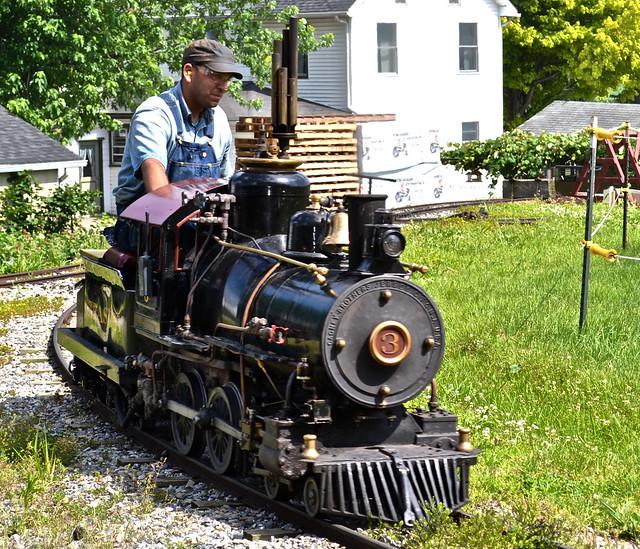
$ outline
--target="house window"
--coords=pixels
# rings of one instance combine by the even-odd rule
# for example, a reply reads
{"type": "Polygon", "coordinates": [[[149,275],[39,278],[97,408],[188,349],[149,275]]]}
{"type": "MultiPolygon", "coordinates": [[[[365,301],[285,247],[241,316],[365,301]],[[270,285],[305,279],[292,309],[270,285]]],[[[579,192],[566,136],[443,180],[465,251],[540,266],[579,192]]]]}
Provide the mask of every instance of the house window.
{"type": "Polygon", "coordinates": [[[110,161],[110,166],[121,166],[127,137],[130,124],[126,123],[122,127],[118,132],[109,132],[109,139],[110,161]]]}
{"type": "Polygon", "coordinates": [[[477,23],[459,23],[459,69],[462,71],[478,71],[478,48],[477,27],[477,23]]]}
{"type": "Polygon", "coordinates": [[[397,53],[397,46],[396,23],[377,23],[378,67],[378,73],[392,73],[397,74],[398,70],[397,53]]]}
{"type": "Polygon", "coordinates": [[[460,0],[449,0],[449,4],[458,5],[460,5],[460,0]]]}
{"type": "Polygon", "coordinates": [[[297,75],[299,79],[308,79],[309,75],[308,54],[299,51],[298,54],[298,75],[297,75]]]}
{"type": "Polygon", "coordinates": [[[406,0],[395,0],[396,3],[406,4],[406,0]]]}
{"type": "Polygon", "coordinates": [[[466,142],[475,140],[479,139],[479,122],[475,121],[473,122],[462,122],[462,142],[466,142]]]}

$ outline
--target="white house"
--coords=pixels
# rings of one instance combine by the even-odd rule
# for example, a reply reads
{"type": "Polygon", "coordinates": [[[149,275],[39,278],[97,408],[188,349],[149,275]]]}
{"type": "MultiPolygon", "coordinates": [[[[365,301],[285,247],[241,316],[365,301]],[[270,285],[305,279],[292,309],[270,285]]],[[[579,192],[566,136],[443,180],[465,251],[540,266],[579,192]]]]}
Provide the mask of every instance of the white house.
{"type": "Polygon", "coordinates": [[[425,203],[481,199],[500,195],[500,189],[492,190],[487,181],[467,181],[466,175],[440,163],[438,149],[443,143],[494,138],[503,132],[503,70],[502,27],[519,14],[509,0],[278,0],[279,7],[297,5],[300,15],[316,28],[316,36],[328,33],[335,35],[333,47],[309,53],[298,84],[299,96],[337,108],[361,114],[395,114],[398,122],[362,125],[359,172],[380,177],[367,189],[388,195],[387,206],[392,208],[425,203]]]}
{"type": "Polygon", "coordinates": [[[332,47],[308,54],[308,74],[300,76],[299,86],[300,97],[352,112],[372,114],[395,113],[398,121],[438,127],[442,142],[492,138],[502,133],[503,112],[502,107],[502,27],[519,14],[509,0],[278,0],[278,7],[298,5],[300,15],[316,28],[316,36],[333,32],[334,42],[332,47]]]}
{"type": "MultiPolygon", "coordinates": [[[[398,124],[436,132],[439,144],[496,137],[502,133],[502,27],[519,13],[508,0],[278,0],[278,8],[297,5],[301,16],[316,28],[316,36],[333,32],[334,45],[311,53],[299,67],[299,97],[331,109],[360,114],[395,114],[398,124]]],[[[95,177],[102,178],[105,211],[115,211],[111,191],[115,185],[127,131],[115,134],[97,130],[80,140],[81,150],[88,150],[95,161],[95,177]]],[[[119,115],[126,123],[128,115],[119,115]]]]}

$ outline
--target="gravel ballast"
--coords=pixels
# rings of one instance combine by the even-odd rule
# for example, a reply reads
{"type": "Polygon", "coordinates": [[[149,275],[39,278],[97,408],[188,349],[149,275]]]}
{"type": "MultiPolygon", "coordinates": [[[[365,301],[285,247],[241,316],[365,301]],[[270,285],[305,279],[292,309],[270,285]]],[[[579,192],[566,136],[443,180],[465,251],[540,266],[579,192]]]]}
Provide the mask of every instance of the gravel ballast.
{"type": "MultiPolygon", "coordinates": [[[[47,350],[52,329],[58,318],[75,300],[75,278],[44,283],[23,285],[0,289],[0,299],[4,302],[39,295],[62,298],[64,304],[57,311],[13,318],[0,325],[2,343],[9,349],[6,363],[0,367],[0,408],[6,417],[36,418],[39,426],[54,436],[75,439],[81,449],[78,456],[55,479],[60,505],[86,506],[87,517],[98,509],[107,509],[112,518],[101,522],[93,520],[68,528],[68,547],[90,547],[98,541],[105,547],[110,541],[115,548],[215,548],[224,547],[302,549],[338,549],[340,545],[315,536],[299,533],[295,526],[279,522],[275,516],[247,506],[204,484],[195,482],[123,436],[108,424],[92,415],[87,403],[77,400],[53,368],[47,350]],[[166,477],[174,477],[175,483],[165,481],[166,477]],[[94,530],[99,523],[100,532],[94,530]]],[[[2,542],[15,549],[42,546],[43,542],[28,530],[21,535],[15,532],[2,542]]],[[[16,501],[0,501],[0,506],[16,506],[16,501]]]]}

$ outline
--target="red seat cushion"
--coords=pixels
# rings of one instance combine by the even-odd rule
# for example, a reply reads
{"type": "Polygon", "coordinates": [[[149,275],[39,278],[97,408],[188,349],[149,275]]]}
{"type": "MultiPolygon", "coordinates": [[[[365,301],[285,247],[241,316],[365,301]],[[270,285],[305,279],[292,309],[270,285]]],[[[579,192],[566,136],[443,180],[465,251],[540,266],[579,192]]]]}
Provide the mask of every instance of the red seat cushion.
{"type": "Polygon", "coordinates": [[[103,258],[106,263],[120,270],[127,269],[135,269],[137,262],[137,257],[134,253],[123,250],[114,246],[105,251],[103,258]]]}

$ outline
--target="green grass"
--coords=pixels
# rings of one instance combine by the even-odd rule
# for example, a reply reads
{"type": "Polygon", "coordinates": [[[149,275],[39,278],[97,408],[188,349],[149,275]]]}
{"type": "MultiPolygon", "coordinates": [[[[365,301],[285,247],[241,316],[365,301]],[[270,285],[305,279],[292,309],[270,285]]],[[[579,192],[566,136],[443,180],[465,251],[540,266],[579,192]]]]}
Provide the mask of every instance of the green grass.
{"type": "MultiPolygon", "coordinates": [[[[430,265],[430,273],[413,278],[429,292],[441,310],[446,328],[446,355],[438,376],[439,404],[458,415],[461,424],[472,428],[472,443],[483,451],[472,473],[468,511],[479,516],[460,527],[446,526],[429,539],[430,546],[436,547],[443,530],[450,547],[476,547],[489,531],[523,532],[523,546],[506,541],[503,547],[539,547],[537,531],[544,525],[545,537],[577,546],[591,546],[583,535],[589,527],[614,534],[636,532],[639,513],[640,474],[637,467],[640,445],[635,429],[640,423],[640,364],[640,307],[633,282],[640,277],[640,261],[626,260],[610,263],[600,256],[591,256],[587,324],[579,328],[585,218],[585,205],[536,202],[489,206],[488,220],[464,221],[459,218],[415,224],[404,230],[410,245],[402,260],[430,265]],[[535,224],[501,223],[499,219],[517,219],[539,217],[535,224]],[[601,501],[629,519],[617,520],[601,501]],[[475,538],[474,529],[486,532],[475,538]],[[461,534],[466,541],[454,541],[461,534]]],[[[627,248],[622,251],[622,208],[617,206],[593,240],[605,248],[616,248],[620,255],[640,257],[640,209],[630,210],[627,248]]],[[[595,205],[594,229],[610,210],[602,204],[595,205]]],[[[427,404],[425,396],[416,402],[427,404]]]]}
{"type": "Polygon", "coordinates": [[[119,537],[127,541],[127,547],[133,547],[145,536],[145,532],[134,528],[135,518],[149,514],[158,502],[167,498],[155,493],[155,476],[140,480],[132,470],[128,479],[124,475],[106,479],[98,470],[91,475],[75,473],[71,467],[83,449],[84,442],[69,436],[56,437],[47,434],[48,429],[37,415],[26,418],[11,416],[0,404],[0,499],[3,503],[0,507],[0,548],[21,546],[56,549],[62,547],[89,547],[97,549],[107,549],[119,546],[115,540],[119,537]],[[96,488],[86,492],[68,496],[62,489],[76,474],[78,482],[87,482],[91,479],[96,488]],[[73,545],[73,539],[82,539],[82,545],[73,545]],[[68,476],[66,482],[61,482],[61,475],[68,476]],[[136,490],[132,492],[130,486],[136,484],[136,490]]]}

